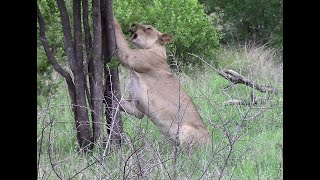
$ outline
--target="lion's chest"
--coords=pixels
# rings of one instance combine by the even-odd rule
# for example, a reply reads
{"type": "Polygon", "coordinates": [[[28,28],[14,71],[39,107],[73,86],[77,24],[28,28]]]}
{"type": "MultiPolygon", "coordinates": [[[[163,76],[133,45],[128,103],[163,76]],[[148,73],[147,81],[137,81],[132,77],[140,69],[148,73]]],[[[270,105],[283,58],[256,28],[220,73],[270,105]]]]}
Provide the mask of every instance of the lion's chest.
{"type": "Polygon", "coordinates": [[[133,99],[137,101],[141,101],[143,98],[143,97],[147,95],[147,92],[148,88],[139,75],[134,73],[131,73],[131,77],[130,77],[128,85],[129,91],[130,94],[133,99]]]}
{"type": "Polygon", "coordinates": [[[141,74],[133,72],[132,71],[131,76],[129,82],[129,91],[132,98],[135,102],[137,106],[147,114],[147,112],[159,111],[159,110],[164,108],[168,108],[168,104],[170,100],[167,99],[169,94],[168,90],[172,90],[169,83],[167,83],[166,79],[163,75],[159,73],[155,76],[145,74],[141,74]]]}

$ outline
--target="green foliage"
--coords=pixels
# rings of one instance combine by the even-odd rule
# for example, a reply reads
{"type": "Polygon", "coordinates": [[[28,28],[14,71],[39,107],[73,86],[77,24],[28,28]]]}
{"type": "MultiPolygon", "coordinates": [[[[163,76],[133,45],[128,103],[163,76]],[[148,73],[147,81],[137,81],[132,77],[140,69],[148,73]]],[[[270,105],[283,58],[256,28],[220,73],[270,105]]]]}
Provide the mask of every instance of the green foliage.
{"type": "Polygon", "coordinates": [[[206,13],[211,15],[215,17],[214,19],[215,23],[221,26],[221,31],[224,35],[223,41],[227,41],[229,43],[233,40],[237,40],[236,43],[253,39],[256,41],[260,41],[263,43],[268,43],[274,46],[282,46],[282,37],[283,29],[282,31],[283,19],[283,0],[266,0],[262,1],[250,0],[241,1],[231,0],[217,0],[213,1],[205,0],[200,0],[198,1],[205,4],[206,13]]]}
{"type": "MultiPolygon", "coordinates": [[[[61,25],[60,14],[57,8],[56,2],[55,1],[47,0],[40,0],[39,2],[38,0],[39,7],[45,21],[46,33],[46,35],[48,39],[49,44],[51,44],[55,46],[55,48],[62,48],[64,47],[63,34],[61,25]]],[[[70,10],[69,15],[71,12],[70,10]]],[[[37,43],[40,44],[40,43],[41,42],[37,43]]]]}
{"type": "Polygon", "coordinates": [[[188,53],[193,53],[202,56],[212,56],[217,48],[219,47],[219,37],[215,28],[208,18],[204,11],[204,7],[195,0],[186,0],[182,1],[170,0],[154,0],[134,1],[132,0],[126,1],[114,0],[114,9],[115,15],[119,21],[125,34],[128,33],[129,26],[133,23],[139,23],[150,24],[156,27],[160,32],[165,33],[173,34],[174,38],[174,43],[167,45],[169,52],[173,53],[177,57],[185,64],[190,64],[188,63],[197,64],[202,62],[200,61],[192,61],[188,58],[188,53]]]}
{"type": "Polygon", "coordinates": [[[52,67],[47,60],[47,57],[44,51],[42,46],[38,46],[37,49],[37,105],[42,106],[46,99],[50,94],[55,94],[61,82],[54,82],[53,76],[51,75],[55,72],[54,71],[52,67]]]}
{"type": "Polygon", "coordinates": [[[110,63],[109,61],[106,65],[107,68],[107,66],[111,69],[117,68],[119,65],[120,64],[119,59],[118,59],[114,57],[112,57],[110,63]]]}

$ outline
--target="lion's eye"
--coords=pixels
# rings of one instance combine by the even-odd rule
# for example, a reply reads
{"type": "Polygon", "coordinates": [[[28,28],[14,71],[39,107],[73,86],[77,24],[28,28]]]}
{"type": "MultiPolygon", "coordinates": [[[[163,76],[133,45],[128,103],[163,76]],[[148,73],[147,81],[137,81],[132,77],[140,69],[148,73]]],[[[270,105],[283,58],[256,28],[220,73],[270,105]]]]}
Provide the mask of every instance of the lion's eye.
{"type": "Polygon", "coordinates": [[[152,30],[152,28],[148,27],[147,30],[152,30]]]}

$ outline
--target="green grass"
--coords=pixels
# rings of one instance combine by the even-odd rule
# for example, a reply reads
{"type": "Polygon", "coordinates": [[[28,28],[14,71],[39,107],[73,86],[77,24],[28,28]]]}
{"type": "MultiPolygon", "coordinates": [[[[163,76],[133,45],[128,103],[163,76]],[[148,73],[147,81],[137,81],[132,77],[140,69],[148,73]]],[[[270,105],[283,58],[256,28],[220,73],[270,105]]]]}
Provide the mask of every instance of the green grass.
{"type": "MultiPolygon", "coordinates": [[[[222,67],[231,68],[242,73],[245,77],[250,77],[257,83],[272,85],[279,89],[279,94],[273,95],[272,99],[265,104],[254,106],[224,106],[223,102],[231,98],[240,99],[249,99],[251,89],[243,85],[236,85],[227,89],[223,90],[229,83],[209,67],[200,70],[196,70],[190,75],[179,74],[182,86],[191,97],[198,108],[205,124],[212,136],[212,144],[205,148],[198,149],[189,157],[181,153],[177,158],[177,179],[218,179],[220,175],[225,179],[282,179],[282,152],[283,128],[282,123],[283,119],[282,102],[282,69],[273,63],[277,57],[265,48],[252,48],[223,50],[217,58],[221,59],[222,67]],[[233,137],[239,134],[239,138],[234,144],[231,154],[229,155],[229,143],[223,128],[233,137]],[[228,154],[229,159],[224,167],[228,154]],[[243,122],[243,118],[249,119],[243,122]]],[[[104,153],[103,149],[98,146],[90,154],[82,154],[78,153],[73,117],[66,88],[63,82],[56,94],[51,98],[50,103],[42,102],[42,107],[38,109],[37,138],[39,162],[38,179],[59,179],[56,174],[66,180],[74,175],[74,179],[141,179],[140,172],[147,179],[166,179],[173,178],[174,171],[173,164],[173,148],[164,138],[157,128],[146,118],[139,120],[127,114],[123,114],[123,120],[126,143],[120,148],[113,148],[103,160],[97,161],[104,153]],[[47,125],[52,120],[52,124],[47,125]]],[[[125,71],[121,69],[121,79],[122,89],[125,85],[125,71]]],[[[254,90],[256,96],[263,97],[267,95],[260,93],[254,90]]]]}

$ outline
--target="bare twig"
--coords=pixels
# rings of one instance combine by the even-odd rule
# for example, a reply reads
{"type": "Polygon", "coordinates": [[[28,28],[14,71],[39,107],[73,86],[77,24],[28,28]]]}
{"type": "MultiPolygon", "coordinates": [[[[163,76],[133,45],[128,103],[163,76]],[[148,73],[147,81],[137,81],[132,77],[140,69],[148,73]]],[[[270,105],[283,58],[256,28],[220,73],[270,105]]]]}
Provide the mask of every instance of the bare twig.
{"type": "Polygon", "coordinates": [[[79,171],[69,178],[67,179],[69,180],[73,178],[88,168],[98,162],[97,160],[92,163],[86,166],[86,167],[79,171]]]}
{"type": "MultiPolygon", "coordinates": [[[[173,160],[173,180],[176,180],[177,178],[177,167],[178,151],[180,143],[179,141],[179,137],[181,122],[182,118],[183,118],[180,112],[181,110],[182,103],[181,102],[181,80],[179,75],[178,77],[179,92],[178,97],[178,108],[177,113],[175,117],[176,122],[177,120],[178,127],[177,125],[177,130],[174,143],[173,160]]],[[[180,69],[176,59],[174,55],[173,57],[175,62],[178,70],[180,69]]]]}
{"type": "MultiPolygon", "coordinates": [[[[128,162],[131,157],[137,153],[137,151],[139,151],[143,146],[143,145],[138,148],[134,149],[134,150],[129,156],[126,160],[123,168],[123,180],[127,179],[125,175],[126,171],[126,167],[128,162]]],[[[141,173],[141,168],[140,163],[139,162],[138,165],[141,173]]],[[[141,178],[141,174],[142,173],[137,174],[140,175],[141,178]]]]}
{"type": "MultiPolygon", "coordinates": [[[[96,163],[100,161],[105,157],[104,156],[100,157],[100,158],[95,160],[95,161],[91,163],[81,170],[79,171],[69,178],[67,179],[69,180],[80,174],[82,172],[90,167],[96,163]]],[[[107,155],[113,152],[114,151],[110,151],[107,155]]]]}
{"type": "MultiPolygon", "coordinates": [[[[165,164],[163,163],[166,161],[162,161],[161,158],[160,154],[156,149],[152,143],[150,143],[150,141],[147,137],[147,140],[150,144],[152,148],[152,149],[156,155],[157,157],[158,163],[156,165],[160,164],[160,166],[164,169],[165,169],[166,174],[167,174],[169,179],[171,180],[172,179],[167,169],[165,164]]],[[[152,168],[151,166],[150,169],[152,168]]],[[[163,179],[165,179],[164,177],[163,179]]]]}
{"type": "Polygon", "coordinates": [[[51,145],[51,132],[53,124],[53,120],[54,119],[50,118],[50,122],[49,125],[50,123],[49,134],[49,138],[48,143],[49,141],[48,150],[48,154],[52,170],[53,170],[56,175],[59,179],[62,179],[56,171],[54,163],[52,161],[51,153],[50,149],[51,145]]]}
{"type": "MultiPolygon", "coordinates": [[[[44,135],[44,132],[47,127],[52,123],[50,122],[42,128],[40,142],[39,147],[39,151],[37,166],[37,176],[39,172],[40,161],[42,150],[42,143],[44,135]]],[[[49,87],[49,95],[47,99],[47,109],[50,105],[51,101],[51,97],[52,83],[49,87]]],[[[46,114],[43,118],[43,122],[45,118],[47,114],[48,114],[50,113],[46,113],[46,114]]]]}

